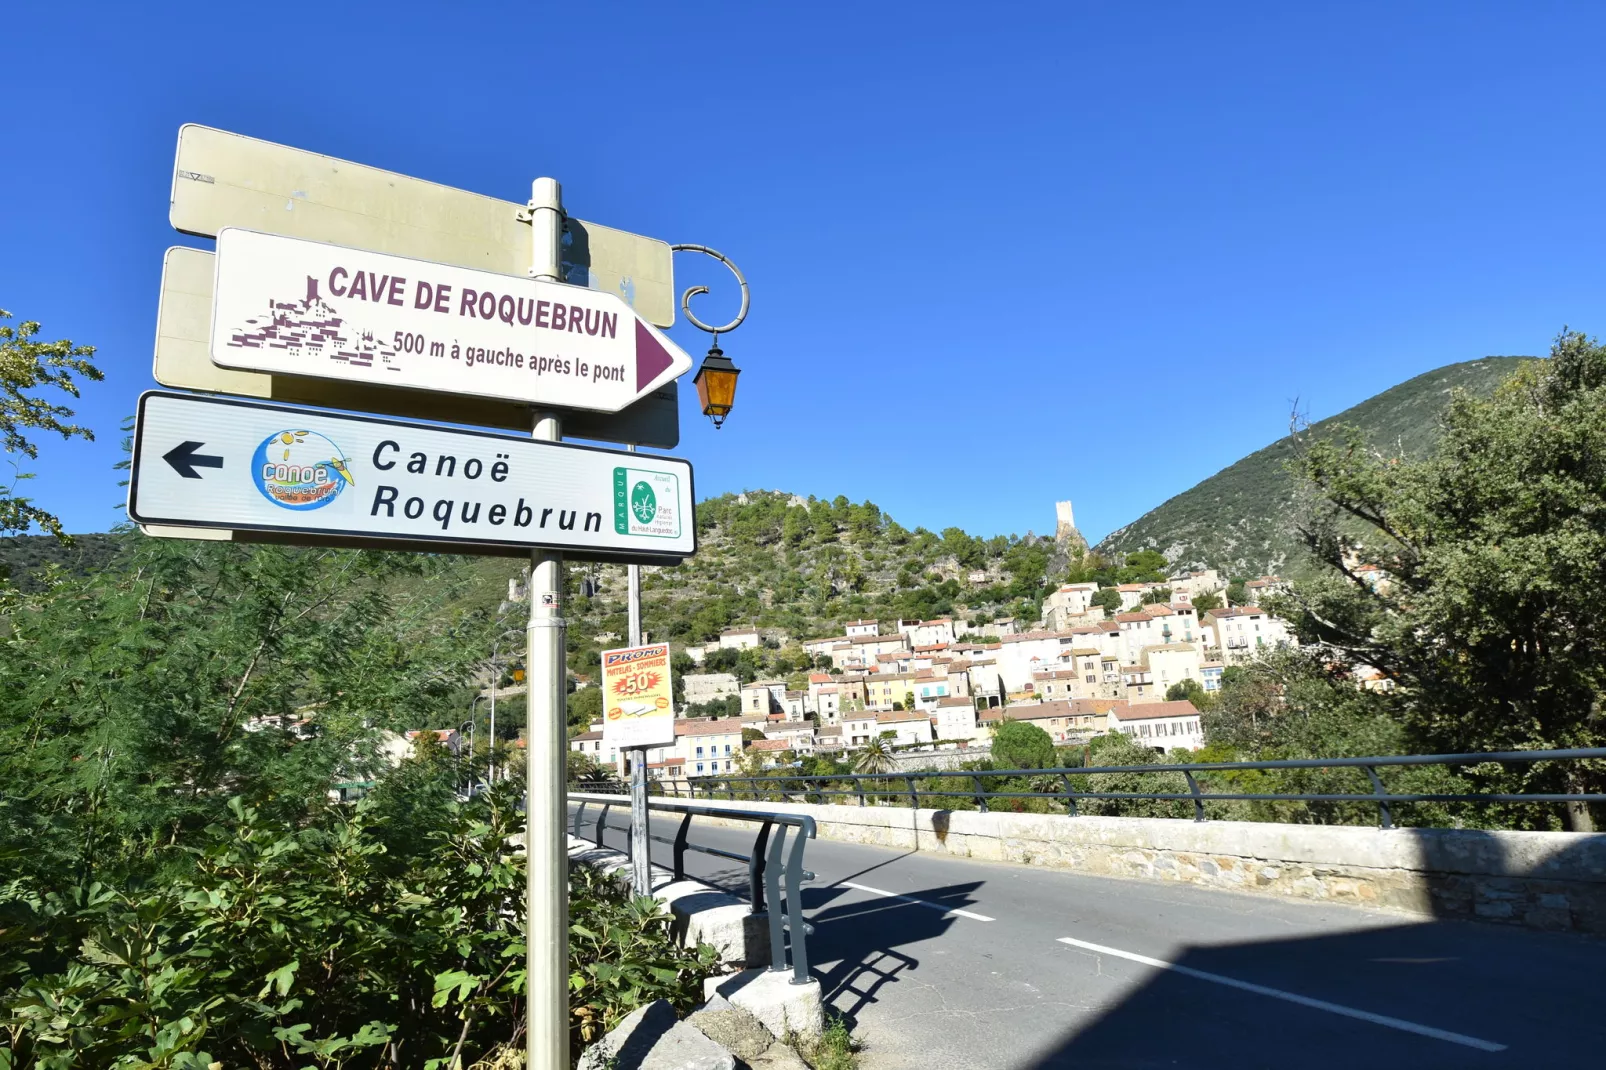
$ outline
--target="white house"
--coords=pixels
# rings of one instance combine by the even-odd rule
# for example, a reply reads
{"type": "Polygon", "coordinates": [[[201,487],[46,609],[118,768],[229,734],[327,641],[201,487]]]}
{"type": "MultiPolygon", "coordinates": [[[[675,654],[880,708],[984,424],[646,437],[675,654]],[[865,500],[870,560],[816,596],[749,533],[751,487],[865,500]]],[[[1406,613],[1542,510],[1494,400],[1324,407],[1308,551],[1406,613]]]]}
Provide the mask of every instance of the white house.
{"type": "Polygon", "coordinates": [[[1154,694],[1163,697],[1171,687],[1190,678],[1203,686],[1202,657],[1198,646],[1190,643],[1172,643],[1148,648],[1146,655],[1149,667],[1153,675],[1154,694]]]}
{"type": "Polygon", "coordinates": [[[915,648],[953,645],[957,640],[954,623],[951,618],[939,618],[934,620],[922,621],[898,620],[898,632],[908,640],[911,647],[915,648]]]}
{"type": "Polygon", "coordinates": [[[1215,633],[1214,637],[1222,659],[1228,665],[1242,664],[1269,650],[1282,649],[1296,644],[1284,621],[1273,617],[1259,606],[1247,606],[1207,611],[1206,618],[1215,633]]]}
{"type": "Polygon", "coordinates": [[[932,712],[936,725],[936,738],[943,740],[973,740],[977,738],[978,721],[975,707],[971,699],[961,696],[950,696],[938,700],[932,712]]]}
{"type": "Polygon", "coordinates": [[[890,731],[896,733],[892,741],[895,745],[929,743],[933,741],[931,718],[927,713],[920,711],[905,711],[901,712],[881,712],[876,715],[877,735],[890,731]]]}
{"type": "Polygon", "coordinates": [[[750,627],[726,630],[722,632],[719,638],[718,645],[720,649],[753,649],[759,647],[761,642],[760,634],[756,628],[750,627]]]}
{"type": "Polygon", "coordinates": [[[849,638],[878,635],[879,629],[878,620],[860,620],[848,622],[845,629],[846,636],[849,638]]]}
{"type": "Polygon", "coordinates": [[[1199,712],[1189,701],[1179,700],[1117,706],[1109,710],[1108,729],[1126,734],[1136,742],[1163,752],[1178,748],[1196,750],[1203,746],[1204,741],[1199,712]]]}

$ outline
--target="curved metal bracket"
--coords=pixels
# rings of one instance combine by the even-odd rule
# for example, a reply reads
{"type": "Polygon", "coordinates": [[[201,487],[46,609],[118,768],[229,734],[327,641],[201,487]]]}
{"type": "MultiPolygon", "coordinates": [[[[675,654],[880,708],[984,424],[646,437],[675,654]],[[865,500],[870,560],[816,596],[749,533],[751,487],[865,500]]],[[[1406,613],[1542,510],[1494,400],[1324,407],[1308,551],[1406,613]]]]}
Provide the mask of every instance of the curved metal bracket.
{"type": "Polygon", "coordinates": [[[716,344],[718,335],[732,331],[743,322],[749,310],[750,296],[748,283],[738,267],[727,257],[712,248],[698,244],[676,244],[670,246],[672,252],[688,251],[706,254],[718,260],[733,272],[741,288],[741,304],[737,316],[727,324],[717,327],[708,325],[695,316],[689,306],[690,299],[696,295],[710,293],[709,286],[699,286],[688,288],[681,296],[681,308],[688,321],[696,327],[715,336],[716,344]]]}

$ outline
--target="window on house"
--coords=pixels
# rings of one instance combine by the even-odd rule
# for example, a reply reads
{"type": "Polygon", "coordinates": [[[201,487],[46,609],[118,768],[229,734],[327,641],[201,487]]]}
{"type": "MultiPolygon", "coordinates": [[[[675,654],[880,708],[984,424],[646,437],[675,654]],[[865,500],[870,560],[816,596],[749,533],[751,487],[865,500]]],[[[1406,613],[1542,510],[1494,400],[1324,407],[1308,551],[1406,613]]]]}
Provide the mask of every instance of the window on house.
{"type": "Polygon", "coordinates": [[[704,767],[703,763],[698,762],[700,763],[696,763],[696,772],[700,774],[704,772],[704,767]]]}
{"type": "Polygon", "coordinates": [[[696,748],[695,753],[697,757],[702,757],[704,754],[704,748],[700,746],[696,748]]]}

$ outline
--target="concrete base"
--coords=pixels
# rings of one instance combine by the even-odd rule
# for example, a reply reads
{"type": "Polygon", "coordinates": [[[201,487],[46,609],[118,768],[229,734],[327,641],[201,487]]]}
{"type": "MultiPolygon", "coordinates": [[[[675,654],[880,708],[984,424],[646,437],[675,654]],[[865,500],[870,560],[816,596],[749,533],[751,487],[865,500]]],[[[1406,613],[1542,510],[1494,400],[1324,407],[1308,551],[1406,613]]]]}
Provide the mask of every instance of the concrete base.
{"type": "Polygon", "coordinates": [[[577,1070],[735,1070],[736,1060],[731,1052],[691,1026],[677,1020],[672,1007],[663,999],[638,1009],[628,1016],[598,1044],[587,1050],[581,1057],[577,1070]]]}
{"type": "Polygon", "coordinates": [[[806,1037],[818,1037],[825,1029],[821,985],[817,978],[803,984],[792,984],[792,972],[772,972],[766,969],[750,969],[734,975],[710,978],[704,981],[704,1000],[721,996],[732,1004],[749,1012],[777,1037],[785,1037],[789,1032],[806,1037]]]}
{"type": "MultiPolygon", "coordinates": [[[[672,872],[662,867],[653,866],[653,895],[668,907],[674,918],[672,930],[686,947],[706,943],[718,949],[721,963],[728,967],[754,967],[768,964],[770,958],[769,937],[766,917],[751,914],[747,902],[701,883],[690,880],[674,881],[672,872]]],[[[569,863],[596,869],[627,887],[631,879],[631,865],[625,854],[569,836],[569,863]]]]}

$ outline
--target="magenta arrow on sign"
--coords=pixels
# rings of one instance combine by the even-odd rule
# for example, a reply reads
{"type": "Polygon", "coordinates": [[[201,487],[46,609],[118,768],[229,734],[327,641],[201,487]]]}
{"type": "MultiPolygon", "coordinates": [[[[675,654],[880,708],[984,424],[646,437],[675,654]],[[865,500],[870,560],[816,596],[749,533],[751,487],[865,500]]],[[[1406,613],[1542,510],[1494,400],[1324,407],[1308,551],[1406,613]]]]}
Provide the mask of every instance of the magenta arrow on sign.
{"type": "Polygon", "coordinates": [[[637,392],[642,392],[664,371],[673,365],[674,359],[644,322],[638,318],[635,327],[636,384],[637,392]]]}

